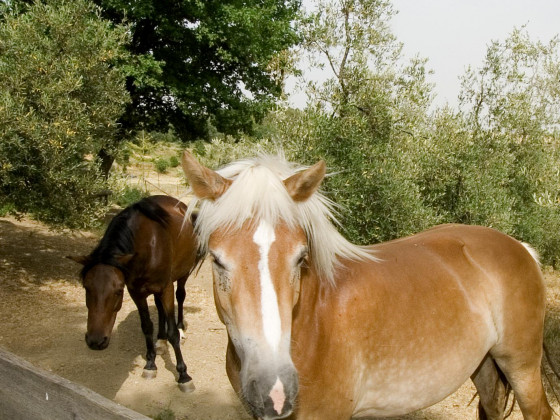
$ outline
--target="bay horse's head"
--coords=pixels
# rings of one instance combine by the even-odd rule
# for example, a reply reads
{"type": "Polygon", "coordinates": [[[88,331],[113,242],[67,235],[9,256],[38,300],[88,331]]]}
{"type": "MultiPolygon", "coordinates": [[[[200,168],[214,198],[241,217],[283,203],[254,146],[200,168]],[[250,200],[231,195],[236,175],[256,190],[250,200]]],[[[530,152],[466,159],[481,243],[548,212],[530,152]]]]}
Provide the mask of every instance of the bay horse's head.
{"type": "Polygon", "coordinates": [[[345,254],[346,241],[338,234],[330,222],[331,212],[330,202],[323,196],[316,192],[325,175],[325,165],[322,160],[310,168],[296,168],[282,159],[266,156],[233,164],[217,172],[200,165],[189,152],[185,152],[182,162],[184,171],[196,198],[191,201],[190,208],[199,207],[196,229],[202,250],[212,256],[215,301],[219,317],[226,326],[230,341],[235,350],[234,356],[228,351],[228,375],[254,417],[265,419],[285,418],[293,411],[298,390],[298,375],[290,355],[293,310],[298,302],[301,284],[312,270],[328,280],[332,280],[336,255],[345,254]]]}
{"type": "MultiPolygon", "coordinates": [[[[123,271],[114,265],[93,262],[90,256],[68,256],[68,258],[83,265],[82,280],[86,295],[86,305],[88,309],[87,326],[87,331],[85,335],[85,340],[89,348],[96,350],[103,350],[109,345],[110,337],[116,318],[117,313],[122,307],[125,282],[123,271]]],[[[119,265],[125,265],[133,255],[124,255],[115,257],[119,265]]]]}

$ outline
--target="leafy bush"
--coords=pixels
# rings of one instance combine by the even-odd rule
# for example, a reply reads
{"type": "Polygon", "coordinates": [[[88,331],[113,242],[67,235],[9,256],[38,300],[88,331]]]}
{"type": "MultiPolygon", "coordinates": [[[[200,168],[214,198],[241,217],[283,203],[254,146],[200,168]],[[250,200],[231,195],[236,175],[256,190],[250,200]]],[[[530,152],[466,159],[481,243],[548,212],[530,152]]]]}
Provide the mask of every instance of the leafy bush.
{"type": "Polygon", "coordinates": [[[117,122],[129,97],[125,89],[125,76],[119,69],[118,63],[127,56],[122,46],[127,38],[126,29],[100,19],[97,9],[87,0],[72,1],[54,0],[46,3],[36,2],[24,13],[7,12],[0,28],[0,176],[0,206],[13,205],[18,212],[27,212],[48,223],[79,227],[86,225],[95,217],[104,201],[94,198],[108,187],[99,169],[98,153],[101,149],[110,150],[116,148],[117,122]]]}
{"type": "Polygon", "coordinates": [[[169,159],[169,164],[171,168],[174,168],[179,166],[180,162],[177,156],[171,156],[169,159]]]}
{"type": "MultiPolygon", "coordinates": [[[[499,196],[507,196],[509,203],[510,228],[503,230],[536,247],[546,263],[556,264],[560,255],[558,233],[560,229],[560,190],[558,186],[560,159],[558,147],[560,143],[560,92],[557,88],[560,65],[560,38],[555,38],[547,43],[533,42],[525,29],[516,29],[502,42],[495,41],[489,46],[484,63],[476,70],[471,69],[464,75],[461,96],[462,113],[466,119],[471,136],[478,148],[487,148],[478,160],[479,176],[483,177],[493,173],[494,182],[501,187],[499,196]]],[[[480,196],[479,200],[487,199],[490,203],[497,202],[493,195],[480,196]]]]}
{"type": "Polygon", "coordinates": [[[126,185],[119,193],[115,200],[116,204],[124,208],[150,195],[147,191],[134,187],[126,185]]]}
{"type": "Polygon", "coordinates": [[[9,203],[7,203],[1,206],[0,207],[0,217],[5,217],[11,214],[16,214],[17,212],[13,204],[9,203]]]}
{"type": "MultiPolygon", "coordinates": [[[[560,42],[557,38],[548,44],[532,43],[525,32],[516,30],[505,42],[491,44],[485,62],[478,71],[470,70],[464,78],[461,109],[457,112],[446,107],[429,113],[431,89],[425,79],[424,61],[416,59],[401,69],[395,64],[391,72],[385,72],[383,65],[376,69],[365,66],[363,61],[341,61],[339,75],[321,86],[312,86],[317,98],[315,106],[302,111],[288,110],[271,115],[265,127],[269,135],[284,146],[292,160],[310,164],[320,158],[324,158],[333,174],[326,180],[325,187],[334,200],[345,207],[341,219],[350,240],[361,243],[371,243],[407,235],[437,223],[450,222],[492,226],[538,248],[545,263],[557,265],[560,254],[560,195],[558,185],[560,161],[558,146],[560,142],[560,92],[556,87],[560,60],[558,56],[560,42]]],[[[328,34],[329,28],[314,34],[328,34]]]]}
{"type": "Polygon", "coordinates": [[[163,158],[159,158],[154,161],[154,165],[158,173],[166,173],[168,169],[170,166],[170,164],[168,160],[163,158]]]}

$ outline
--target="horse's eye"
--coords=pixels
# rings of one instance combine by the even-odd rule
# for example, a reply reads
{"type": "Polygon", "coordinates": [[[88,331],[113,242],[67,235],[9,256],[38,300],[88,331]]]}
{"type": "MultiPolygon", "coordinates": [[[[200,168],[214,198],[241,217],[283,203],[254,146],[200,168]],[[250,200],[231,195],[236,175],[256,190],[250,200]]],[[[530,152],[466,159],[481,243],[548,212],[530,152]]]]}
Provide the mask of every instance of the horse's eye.
{"type": "Polygon", "coordinates": [[[225,267],[218,259],[214,258],[213,263],[215,267],[221,270],[225,270],[225,267]]]}
{"type": "Polygon", "coordinates": [[[224,263],[222,263],[218,257],[218,256],[213,253],[211,253],[214,267],[220,271],[227,271],[227,268],[224,263]]]}
{"type": "Polygon", "coordinates": [[[306,252],[304,252],[300,257],[297,262],[297,266],[300,267],[306,268],[308,265],[308,253],[306,252]]]}
{"type": "Polygon", "coordinates": [[[119,297],[123,295],[123,293],[124,293],[122,289],[120,290],[119,290],[115,292],[115,296],[119,297]]]}

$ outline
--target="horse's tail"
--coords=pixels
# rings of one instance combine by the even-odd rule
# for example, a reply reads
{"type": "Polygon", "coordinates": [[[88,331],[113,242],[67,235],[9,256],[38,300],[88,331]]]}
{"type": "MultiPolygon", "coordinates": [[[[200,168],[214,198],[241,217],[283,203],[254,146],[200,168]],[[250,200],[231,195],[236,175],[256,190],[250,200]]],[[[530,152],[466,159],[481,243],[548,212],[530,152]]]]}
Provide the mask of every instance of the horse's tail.
{"type": "MultiPolygon", "coordinates": [[[[515,407],[516,400],[515,396],[512,392],[512,388],[504,374],[498,366],[494,360],[494,364],[498,373],[498,377],[494,386],[495,391],[498,388],[500,383],[501,383],[504,389],[503,406],[503,418],[506,419],[511,416],[515,407]],[[512,400],[511,405],[509,405],[510,399],[512,395],[512,400]]],[[[477,411],[477,420],[488,420],[488,417],[484,409],[480,400],[479,401],[477,411]]],[[[469,403],[469,405],[474,401],[479,394],[477,391],[469,403]]]]}
{"type": "Polygon", "coordinates": [[[137,211],[138,211],[150,219],[156,222],[165,227],[167,227],[169,222],[170,217],[167,211],[148,197],[148,198],[140,200],[140,201],[132,205],[132,208],[137,211]]]}
{"type": "Polygon", "coordinates": [[[537,250],[527,243],[523,242],[521,242],[521,243],[532,257],[538,264],[539,266],[541,265],[540,258],[540,257],[537,250]]]}

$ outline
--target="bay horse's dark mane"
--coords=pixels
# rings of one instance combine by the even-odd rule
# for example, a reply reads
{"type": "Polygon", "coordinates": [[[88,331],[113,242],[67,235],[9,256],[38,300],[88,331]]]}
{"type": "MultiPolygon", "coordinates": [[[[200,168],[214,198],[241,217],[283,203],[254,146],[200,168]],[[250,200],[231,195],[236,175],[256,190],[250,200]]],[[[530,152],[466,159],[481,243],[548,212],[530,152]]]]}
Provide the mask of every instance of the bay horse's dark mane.
{"type": "Polygon", "coordinates": [[[84,265],[80,273],[82,280],[92,267],[98,264],[104,264],[113,266],[119,269],[126,277],[128,269],[119,262],[116,257],[134,253],[134,229],[138,214],[142,214],[152,220],[158,223],[164,227],[167,227],[169,219],[169,214],[161,207],[152,201],[146,200],[141,200],[123,210],[112,219],[103,237],[97,246],[89,256],[88,260],[84,265]]]}

